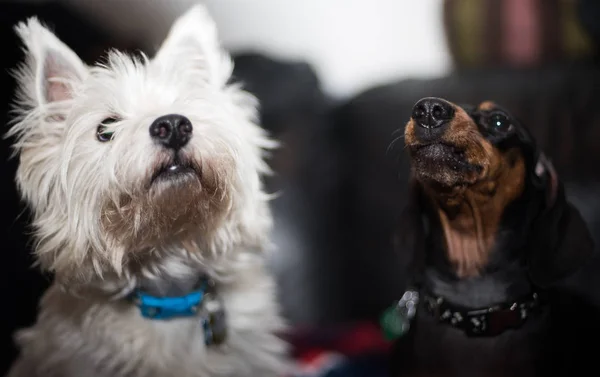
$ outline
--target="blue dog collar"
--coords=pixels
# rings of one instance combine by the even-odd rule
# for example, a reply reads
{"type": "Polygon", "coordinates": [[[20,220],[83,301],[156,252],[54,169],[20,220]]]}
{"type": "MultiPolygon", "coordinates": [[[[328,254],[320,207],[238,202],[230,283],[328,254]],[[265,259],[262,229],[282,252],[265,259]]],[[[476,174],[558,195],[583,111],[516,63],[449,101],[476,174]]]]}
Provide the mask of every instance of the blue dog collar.
{"type": "Polygon", "coordinates": [[[148,294],[136,289],[133,294],[133,301],[138,306],[143,317],[150,319],[166,320],[178,317],[191,317],[197,314],[205,296],[207,286],[206,282],[202,282],[201,287],[184,296],[172,297],[159,297],[148,294]]]}
{"type": "Polygon", "coordinates": [[[133,293],[131,297],[136,306],[138,306],[143,317],[152,320],[166,320],[184,317],[198,317],[204,331],[205,345],[221,344],[226,340],[227,334],[227,323],[224,306],[214,291],[214,283],[206,279],[202,279],[199,288],[184,296],[170,297],[159,297],[148,294],[137,288],[133,293]]]}

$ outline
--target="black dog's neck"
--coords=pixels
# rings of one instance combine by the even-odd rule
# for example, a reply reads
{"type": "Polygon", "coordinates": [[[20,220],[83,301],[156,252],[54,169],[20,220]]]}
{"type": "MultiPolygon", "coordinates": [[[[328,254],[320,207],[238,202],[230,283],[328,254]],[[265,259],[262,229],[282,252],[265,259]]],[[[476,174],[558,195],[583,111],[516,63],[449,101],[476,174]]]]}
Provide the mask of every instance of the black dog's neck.
{"type": "Polygon", "coordinates": [[[474,309],[478,309],[490,307],[500,304],[518,300],[533,291],[533,288],[527,276],[527,272],[517,266],[513,268],[502,271],[485,272],[478,276],[454,280],[446,276],[438,269],[434,267],[427,267],[424,278],[426,292],[434,296],[443,298],[446,301],[459,306],[474,309]]]}
{"type": "Polygon", "coordinates": [[[469,308],[483,308],[516,300],[532,292],[534,288],[530,280],[527,264],[528,248],[528,230],[531,224],[532,213],[539,210],[539,201],[529,195],[525,195],[505,208],[502,218],[501,224],[494,236],[493,245],[488,254],[488,258],[484,267],[480,269],[478,275],[462,277],[457,274],[456,267],[449,259],[445,244],[444,233],[437,214],[429,211],[425,218],[428,223],[428,230],[425,240],[425,256],[423,278],[423,288],[432,295],[442,297],[448,302],[469,308]]]}

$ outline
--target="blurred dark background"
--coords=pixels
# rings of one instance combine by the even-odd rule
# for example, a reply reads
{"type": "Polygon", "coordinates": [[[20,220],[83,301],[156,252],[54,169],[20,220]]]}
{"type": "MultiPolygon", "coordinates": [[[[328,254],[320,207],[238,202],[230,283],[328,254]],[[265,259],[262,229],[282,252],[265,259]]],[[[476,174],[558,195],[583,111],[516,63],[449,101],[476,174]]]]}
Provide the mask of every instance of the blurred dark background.
{"type": "MultiPolygon", "coordinates": [[[[336,96],[323,89],[323,71],[319,75],[313,65],[302,59],[286,59],[254,49],[234,49],[235,77],[260,99],[262,125],[285,144],[270,161],[277,174],[267,180],[269,191],[281,191],[283,195],[272,203],[277,225],[273,236],[281,251],[272,257],[272,268],[278,280],[284,313],[294,325],[329,326],[333,324],[376,319],[382,309],[401,293],[404,281],[404,258],[390,248],[390,237],[396,216],[406,202],[408,166],[402,150],[402,139],[390,149],[394,131],[404,126],[413,104],[423,96],[440,96],[455,102],[477,103],[488,98],[506,106],[531,129],[555,165],[574,204],[581,210],[600,246],[600,69],[598,55],[600,43],[600,3],[596,0],[445,0],[439,0],[439,12],[429,16],[439,18],[450,63],[449,71],[435,77],[401,77],[367,85],[350,95],[336,96]]],[[[1,373],[16,354],[10,334],[34,321],[38,299],[51,280],[33,269],[27,230],[28,214],[19,201],[14,184],[15,160],[9,160],[10,140],[0,141],[0,227],[2,256],[0,276],[2,347],[1,373]]],[[[155,44],[135,33],[123,39],[75,5],[76,1],[52,2],[0,1],[0,13],[2,73],[0,77],[0,113],[3,125],[9,121],[9,107],[15,83],[8,73],[23,56],[12,29],[15,22],[36,14],[54,29],[59,37],[91,65],[110,47],[152,54],[155,44]]],[[[589,294],[600,305],[600,265],[596,260],[575,279],[586,287],[598,287],[589,294]]],[[[430,43],[419,35],[399,35],[395,38],[417,38],[417,45],[430,43]]],[[[398,56],[420,54],[418,50],[400,51],[398,56]]],[[[328,22],[335,27],[338,16],[332,15],[328,22]]]]}

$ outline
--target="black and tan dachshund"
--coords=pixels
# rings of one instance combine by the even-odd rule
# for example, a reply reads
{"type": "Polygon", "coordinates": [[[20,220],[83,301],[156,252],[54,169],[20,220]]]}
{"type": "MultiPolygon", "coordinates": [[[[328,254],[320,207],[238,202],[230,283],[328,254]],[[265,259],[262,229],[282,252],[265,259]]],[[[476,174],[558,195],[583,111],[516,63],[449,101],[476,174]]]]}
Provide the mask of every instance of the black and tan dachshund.
{"type": "Polygon", "coordinates": [[[412,166],[412,200],[403,214],[396,241],[400,252],[411,252],[409,287],[389,315],[398,316],[395,329],[397,337],[392,358],[392,376],[574,376],[585,367],[596,367],[583,375],[600,375],[600,317],[591,306],[561,288],[561,283],[579,270],[592,256],[594,245],[585,223],[577,210],[566,201],[564,189],[551,165],[538,148],[531,133],[505,110],[490,101],[475,107],[459,106],[439,98],[425,98],[417,102],[405,130],[405,142],[412,166]]]}

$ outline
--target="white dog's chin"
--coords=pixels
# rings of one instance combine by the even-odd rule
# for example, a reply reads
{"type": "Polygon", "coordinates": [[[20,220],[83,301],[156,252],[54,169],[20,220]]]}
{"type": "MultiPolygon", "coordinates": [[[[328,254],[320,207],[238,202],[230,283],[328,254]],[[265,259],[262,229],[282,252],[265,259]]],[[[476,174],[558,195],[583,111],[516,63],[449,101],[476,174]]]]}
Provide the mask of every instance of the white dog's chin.
{"type": "Polygon", "coordinates": [[[202,186],[199,188],[209,191],[211,195],[215,196],[218,189],[214,178],[209,176],[211,170],[207,168],[207,175],[203,177],[202,167],[202,163],[183,153],[162,153],[161,158],[152,166],[145,188],[153,195],[157,195],[166,190],[178,190],[192,186],[202,186]]]}
{"type": "Polygon", "coordinates": [[[215,232],[221,228],[231,208],[234,186],[231,180],[234,168],[232,163],[227,166],[223,164],[215,167],[208,163],[203,164],[184,156],[180,155],[166,159],[156,164],[146,184],[138,189],[133,190],[131,194],[121,193],[117,202],[109,201],[103,211],[103,229],[108,237],[132,253],[163,245],[192,241],[199,242],[193,238],[210,240],[215,232]]]}
{"type": "Polygon", "coordinates": [[[157,185],[163,183],[169,186],[177,186],[185,184],[192,180],[197,184],[200,184],[200,180],[201,174],[194,165],[184,161],[173,161],[158,169],[153,175],[150,182],[151,185],[157,185]]]}
{"type": "Polygon", "coordinates": [[[15,106],[20,115],[8,134],[16,139],[15,150],[19,157],[17,185],[32,211],[37,260],[42,268],[55,274],[55,284],[43,298],[38,322],[21,336],[22,355],[9,376],[160,376],[164,375],[201,376],[279,376],[285,347],[273,333],[282,328],[271,278],[264,268],[263,253],[272,221],[260,176],[270,172],[263,159],[264,151],[276,146],[256,123],[256,99],[235,85],[229,85],[232,67],[230,58],[219,46],[213,21],[202,6],[195,6],[177,20],[155,57],[136,60],[118,52],[110,52],[104,64],[90,67],[33,17],[15,28],[26,46],[26,61],[15,74],[21,86],[15,106]],[[213,355],[205,349],[202,330],[197,318],[162,322],[143,319],[134,304],[113,298],[126,296],[138,287],[156,287],[157,293],[192,289],[199,276],[212,278],[224,303],[228,321],[227,351],[213,355]]]}

